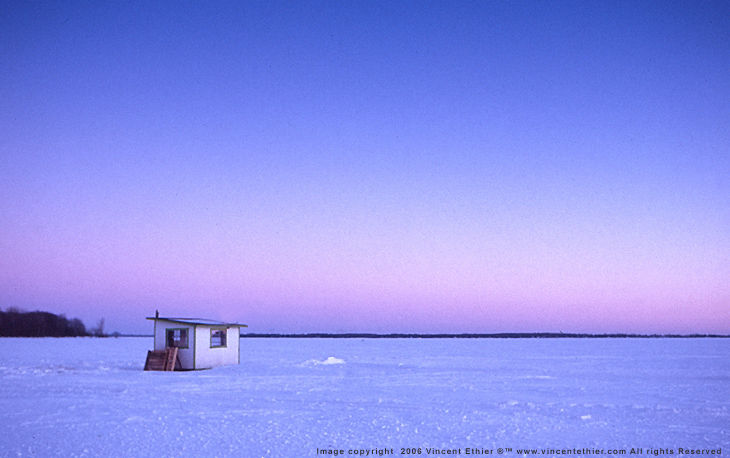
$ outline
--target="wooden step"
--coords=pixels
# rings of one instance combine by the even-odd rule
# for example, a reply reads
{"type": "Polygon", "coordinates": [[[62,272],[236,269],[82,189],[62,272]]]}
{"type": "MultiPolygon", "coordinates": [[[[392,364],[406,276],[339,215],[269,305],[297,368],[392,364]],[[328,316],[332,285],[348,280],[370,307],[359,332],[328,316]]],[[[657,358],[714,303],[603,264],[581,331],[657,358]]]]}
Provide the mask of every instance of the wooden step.
{"type": "Polygon", "coordinates": [[[165,358],[166,351],[162,350],[163,351],[148,351],[147,357],[144,369],[146,371],[160,371],[164,370],[165,358]]]}
{"type": "Polygon", "coordinates": [[[164,350],[148,351],[147,357],[144,369],[146,371],[172,371],[181,369],[181,365],[178,356],[178,347],[172,347],[164,350]]]}

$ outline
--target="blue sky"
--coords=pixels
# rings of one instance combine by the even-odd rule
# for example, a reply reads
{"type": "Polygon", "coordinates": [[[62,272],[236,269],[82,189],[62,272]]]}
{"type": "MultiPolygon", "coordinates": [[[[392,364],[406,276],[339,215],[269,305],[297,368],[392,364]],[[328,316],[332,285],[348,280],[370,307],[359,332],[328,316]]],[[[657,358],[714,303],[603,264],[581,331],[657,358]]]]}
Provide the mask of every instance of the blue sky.
{"type": "Polygon", "coordinates": [[[94,322],[104,315],[110,327],[124,331],[145,331],[144,317],[158,308],[167,315],[195,315],[249,322],[252,331],[375,331],[467,332],[532,331],[730,332],[730,209],[730,7],[725,2],[381,2],[37,3],[7,2],[0,15],[0,96],[4,108],[0,112],[0,216],[0,306],[50,310],[94,322]]]}

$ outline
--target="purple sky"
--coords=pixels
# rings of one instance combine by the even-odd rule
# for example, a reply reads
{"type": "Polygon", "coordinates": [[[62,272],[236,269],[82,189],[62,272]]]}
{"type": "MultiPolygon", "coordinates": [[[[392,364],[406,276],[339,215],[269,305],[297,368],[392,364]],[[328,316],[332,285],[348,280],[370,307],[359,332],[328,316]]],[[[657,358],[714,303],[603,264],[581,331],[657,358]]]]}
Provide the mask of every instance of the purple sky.
{"type": "Polygon", "coordinates": [[[150,332],[145,315],[196,316],[249,323],[251,332],[508,332],[513,331],[730,333],[730,2],[199,2],[120,2],[6,3],[0,17],[0,308],[40,309],[82,318],[89,326],[105,316],[108,331],[150,332]]]}

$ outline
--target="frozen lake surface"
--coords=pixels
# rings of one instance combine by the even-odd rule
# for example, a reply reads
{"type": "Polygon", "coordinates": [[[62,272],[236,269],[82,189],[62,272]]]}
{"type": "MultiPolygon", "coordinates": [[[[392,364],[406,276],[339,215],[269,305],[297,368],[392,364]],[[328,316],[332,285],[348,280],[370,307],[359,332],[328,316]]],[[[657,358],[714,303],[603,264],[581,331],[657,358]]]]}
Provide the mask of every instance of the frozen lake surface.
{"type": "Polygon", "coordinates": [[[152,338],[112,338],[24,339],[0,338],[0,456],[237,456],[314,457],[319,450],[392,448],[396,456],[404,448],[421,448],[421,456],[430,456],[426,448],[459,449],[510,449],[505,456],[518,456],[517,449],[574,448],[619,449],[643,448],[644,456],[654,456],[647,449],[719,449],[730,454],[730,341],[726,339],[242,339],[241,365],[203,371],[169,373],[141,371],[152,338]]]}

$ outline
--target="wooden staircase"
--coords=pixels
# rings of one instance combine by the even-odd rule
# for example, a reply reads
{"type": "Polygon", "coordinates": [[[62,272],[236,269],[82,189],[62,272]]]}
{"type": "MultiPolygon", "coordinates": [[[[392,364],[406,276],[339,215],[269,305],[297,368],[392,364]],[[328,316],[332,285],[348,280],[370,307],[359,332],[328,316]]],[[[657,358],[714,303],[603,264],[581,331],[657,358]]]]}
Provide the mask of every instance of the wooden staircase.
{"type": "Polygon", "coordinates": [[[178,347],[169,347],[164,350],[148,351],[147,357],[144,369],[146,371],[172,371],[181,369],[181,364],[178,357],[178,347]]]}

